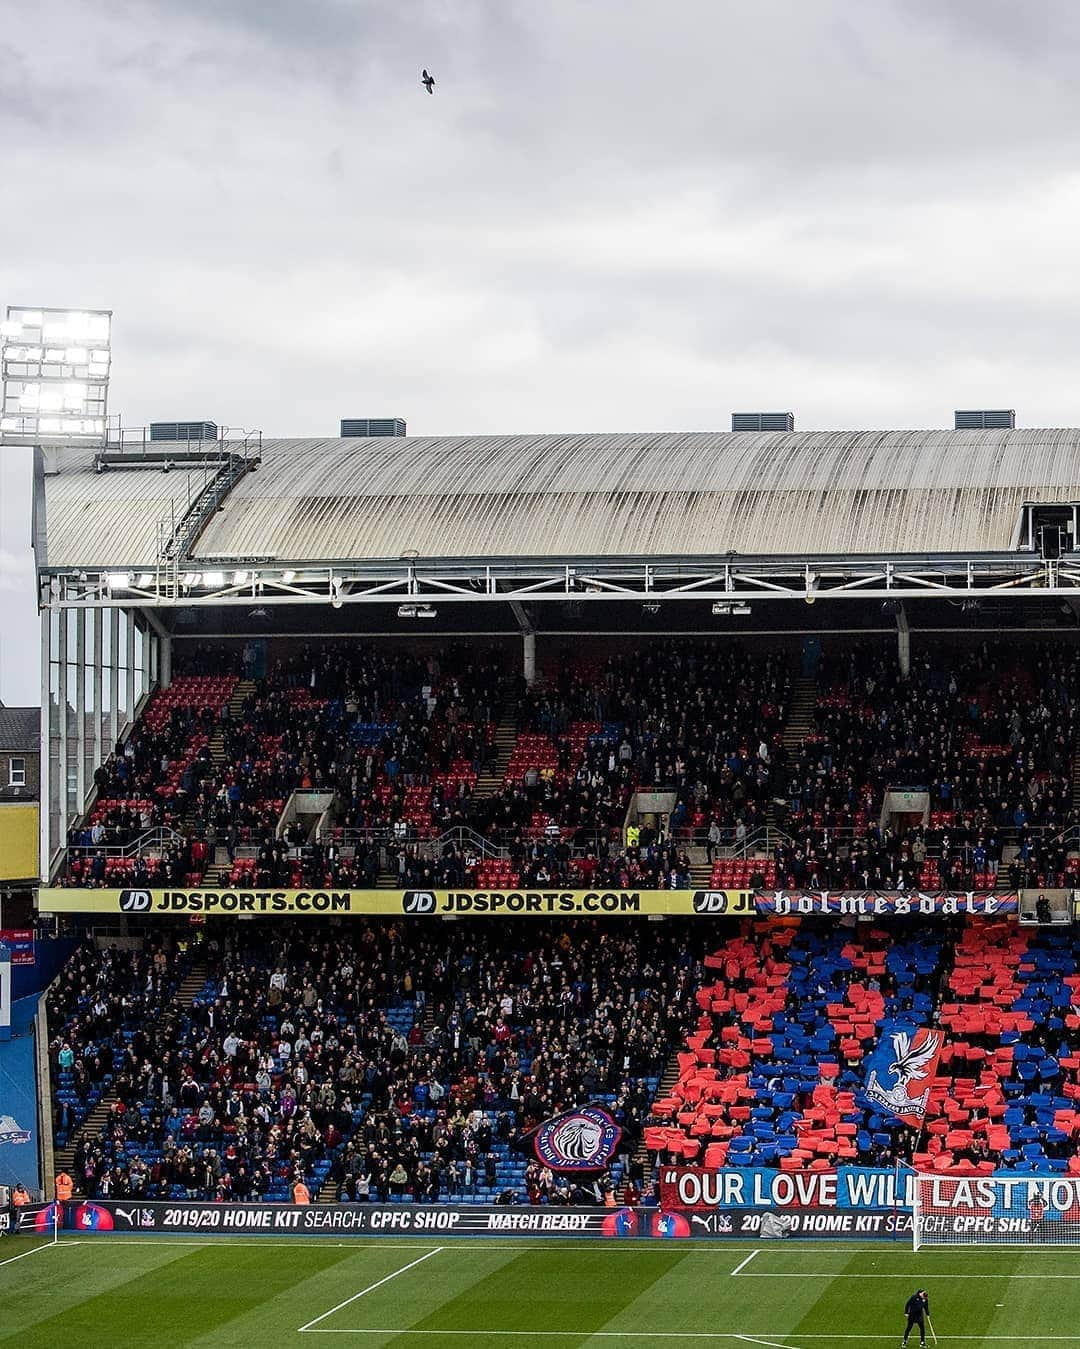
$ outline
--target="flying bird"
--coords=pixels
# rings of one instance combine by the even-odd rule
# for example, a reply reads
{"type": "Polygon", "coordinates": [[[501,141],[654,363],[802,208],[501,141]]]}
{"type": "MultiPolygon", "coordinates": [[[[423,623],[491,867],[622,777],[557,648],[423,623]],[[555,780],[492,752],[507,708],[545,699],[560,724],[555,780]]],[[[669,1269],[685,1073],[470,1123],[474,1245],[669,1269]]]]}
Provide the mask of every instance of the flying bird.
{"type": "Polygon", "coordinates": [[[927,1077],[930,1063],[937,1051],[938,1037],[931,1034],[918,1050],[912,1048],[912,1038],[902,1032],[891,1036],[896,1059],[888,1071],[898,1078],[898,1086],[902,1085],[906,1091],[910,1083],[920,1081],[927,1077]]]}
{"type": "Polygon", "coordinates": [[[434,91],[435,79],[426,69],[422,70],[421,82],[424,86],[429,94],[432,95],[434,91]]]}

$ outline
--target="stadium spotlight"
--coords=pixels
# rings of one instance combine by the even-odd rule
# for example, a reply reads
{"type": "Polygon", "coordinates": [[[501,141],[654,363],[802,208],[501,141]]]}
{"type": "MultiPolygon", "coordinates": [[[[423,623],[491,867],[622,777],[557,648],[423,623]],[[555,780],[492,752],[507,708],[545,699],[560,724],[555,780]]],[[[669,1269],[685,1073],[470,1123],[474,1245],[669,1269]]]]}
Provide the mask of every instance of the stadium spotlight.
{"type": "Polygon", "coordinates": [[[716,601],[712,605],[711,613],[715,616],[723,616],[730,615],[732,611],[732,606],[730,602],[716,601]]]}
{"type": "Polygon", "coordinates": [[[182,575],[181,580],[181,584],[185,589],[189,589],[199,584],[200,580],[200,573],[196,572],[187,572],[182,575]]]}
{"type": "Polygon", "coordinates": [[[295,579],[296,575],[296,571],[290,569],[283,572],[282,577],[282,582],[286,585],[291,585],[295,579]]]}
{"type": "Polygon", "coordinates": [[[809,605],[814,605],[817,595],[818,576],[807,569],[806,578],[806,587],[805,602],[809,605]]]}
{"type": "Polygon", "coordinates": [[[226,578],[224,572],[220,571],[206,571],[202,577],[202,584],[205,588],[212,589],[220,589],[224,587],[226,583],[226,578]]]}
{"type": "Polygon", "coordinates": [[[3,385],[0,406],[0,437],[58,444],[105,444],[107,426],[106,413],[111,353],[111,313],[107,311],[76,311],[8,306],[6,319],[0,325],[0,373],[3,385]]]}
{"type": "Polygon", "coordinates": [[[110,590],[117,589],[129,589],[131,586],[131,573],[127,572],[111,572],[106,574],[106,582],[107,586],[110,590]]]}
{"type": "Polygon", "coordinates": [[[417,606],[414,604],[400,604],[397,610],[397,617],[400,619],[411,619],[417,617],[417,606]]]}
{"type": "Polygon", "coordinates": [[[153,584],[154,578],[153,573],[148,572],[144,572],[139,574],[137,581],[137,587],[141,589],[149,588],[153,584]]]}
{"type": "Polygon", "coordinates": [[[740,602],[732,605],[731,612],[733,615],[744,616],[750,615],[752,611],[750,605],[744,602],[740,602]]]}
{"type": "Polygon", "coordinates": [[[249,572],[245,570],[238,570],[233,574],[232,581],[232,586],[243,586],[249,581],[249,572]]]}
{"type": "Polygon", "coordinates": [[[416,617],[420,619],[433,619],[437,617],[437,609],[430,605],[425,604],[418,607],[416,611],[416,617]]]}
{"type": "Polygon", "coordinates": [[[660,603],[657,601],[647,601],[642,603],[642,612],[652,615],[660,613],[660,603]]]}

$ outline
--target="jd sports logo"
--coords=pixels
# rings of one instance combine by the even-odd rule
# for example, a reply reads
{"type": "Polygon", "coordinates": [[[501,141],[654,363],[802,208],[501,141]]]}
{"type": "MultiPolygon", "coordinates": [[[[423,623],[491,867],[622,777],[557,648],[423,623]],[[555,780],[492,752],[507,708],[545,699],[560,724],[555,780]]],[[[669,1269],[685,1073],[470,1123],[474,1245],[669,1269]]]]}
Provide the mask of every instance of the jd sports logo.
{"type": "Polygon", "coordinates": [[[402,902],[403,912],[407,914],[427,914],[435,912],[436,906],[436,896],[433,892],[425,891],[407,891],[403,893],[402,902]]]}
{"type": "Polygon", "coordinates": [[[728,904],[728,897],[726,892],[700,891],[693,894],[693,908],[695,913],[702,914],[722,914],[726,911],[728,904]]]}
{"type": "Polygon", "coordinates": [[[128,889],[120,891],[119,904],[121,911],[131,913],[148,911],[151,907],[151,893],[147,890],[128,889]]]}

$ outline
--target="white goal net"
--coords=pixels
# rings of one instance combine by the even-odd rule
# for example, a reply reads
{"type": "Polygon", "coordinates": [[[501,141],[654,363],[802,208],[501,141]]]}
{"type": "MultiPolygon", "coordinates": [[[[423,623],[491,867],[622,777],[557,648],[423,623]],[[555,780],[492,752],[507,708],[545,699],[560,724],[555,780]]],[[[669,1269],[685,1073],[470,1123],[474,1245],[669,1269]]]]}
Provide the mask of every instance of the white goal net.
{"type": "Polygon", "coordinates": [[[1038,1246],[1080,1246],[1080,1177],[1035,1175],[960,1176],[937,1173],[916,1175],[914,1183],[913,1214],[913,1242],[915,1251],[925,1246],[991,1245],[1038,1246]]]}

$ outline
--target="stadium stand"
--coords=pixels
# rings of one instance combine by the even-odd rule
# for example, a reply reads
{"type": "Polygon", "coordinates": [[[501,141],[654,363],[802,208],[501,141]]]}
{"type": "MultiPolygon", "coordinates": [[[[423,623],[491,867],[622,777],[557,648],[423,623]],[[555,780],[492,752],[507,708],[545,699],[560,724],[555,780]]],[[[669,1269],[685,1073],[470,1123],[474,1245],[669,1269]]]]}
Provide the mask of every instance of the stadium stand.
{"type": "Polygon", "coordinates": [[[1051,1170],[1080,1172],[1074,1141],[1080,1133],[1078,1068],[1073,1040],[1080,1023],[1073,1006],[1080,983],[1073,939],[1066,933],[1023,929],[975,917],[962,924],[921,929],[895,924],[856,934],[829,921],[775,920],[730,941],[704,960],[713,977],[695,992],[699,1015],[678,1059],[679,1073],[670,1093],[657,1099],[644,1135],[648,1149],[661,1158],[713,1166],[778,1166],[783,1170],[827,1169],[839,1164],[890,1165],[899,1158],[921,1169],[988,1174],[1003,1165],[1022,1171],[1051,1170]],[[949,1033],[930,1107],[924,1147],[915,1153],[913,1135],[855,1101],[865,1075],[860,1063],[888,1021],[906,1016],[921,1025],[936,1020],[949,1033]]]}
{"type": "MultiPolygon", "coordinates": [[[[569,1198],[511,1147],[519,1131],[584,1098],[607,1102],[626,1131],[624,1154],[634,1151],[663,1058],[681,1023],[680,1000],[688,995],[693,962],[678,932],[645,943],[641,927],[559,929],[529,921],[508,927],[461,926],[447,939],[439,930],[371,924],[328,934],[298,925],[273,931],[237,925],[220,946],[213,936],[204,946],[208,977],[187,1011],[173,1006],[175,989],[191,955],[162,966],[151,993],[145,981],[168,954],[99,953],[96,971],[89,950],[50,1004],[54,1052],[101,1065],[89,1073],[96,1095],[77,1086],[84,1073],[59,1078],[58,1109],[66,1110],[68,1093],[89,1104],[110,1088],[109,1111],[98,1136],[78,1139],[73,1162],[77,1179],[91,1196],[285,1199],[296,1177],[333,1193],[433,1200],[441,1196],[488,1203],[500,1195],[535,1201],[569,1198]],[[98,984],[108,987],[109,1015],[97,1011],[98,984]],[[408,1179],[392,1179],[400,1164],[408,1179]]],[[[86,1111],[64,1114],[64,1142],[86,1111]]]]}

